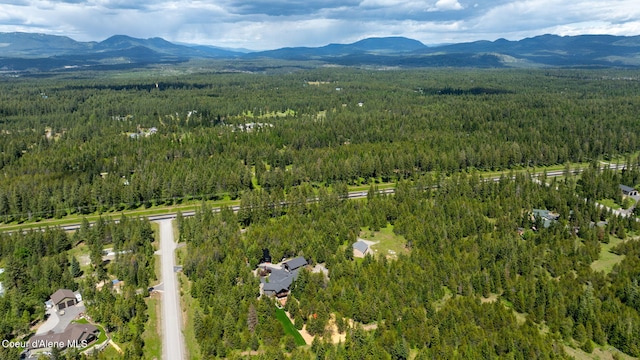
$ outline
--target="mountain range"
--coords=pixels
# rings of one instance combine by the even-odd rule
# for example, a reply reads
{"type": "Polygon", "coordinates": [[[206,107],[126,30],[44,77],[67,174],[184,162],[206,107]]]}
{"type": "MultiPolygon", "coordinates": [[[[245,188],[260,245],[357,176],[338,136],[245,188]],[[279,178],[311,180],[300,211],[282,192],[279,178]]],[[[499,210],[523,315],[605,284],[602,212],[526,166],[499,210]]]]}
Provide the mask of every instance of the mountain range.
{"type": "Polygon", "coordinates": [[[610,67],[633,68],[640,67],[640,36],[585,35],[571,36],[544,35],[515,41],[501,39],[494,41],[479,41],[438,46],[427,46],[416,40],[400,37],[369,38],[350,44],[331,44],[320,47],[294,47],[263,51],[230,50],[211,46],[175,44],[160,38],[140,39],[118,34],[100,42],[79,42],[68,37],[29,33],[0,33],[0,72],[33,71],[48,71],[82,69],[105,69],[127,67],[139,67],[155,64],[179,63],[194,59],[232,59],[236,61],[256,61],[273,59],[295,61],[313,61],[318,64],[328,64],[348,66],[409,67],[479,67],[488,68],[529,67],[610,67]]]}

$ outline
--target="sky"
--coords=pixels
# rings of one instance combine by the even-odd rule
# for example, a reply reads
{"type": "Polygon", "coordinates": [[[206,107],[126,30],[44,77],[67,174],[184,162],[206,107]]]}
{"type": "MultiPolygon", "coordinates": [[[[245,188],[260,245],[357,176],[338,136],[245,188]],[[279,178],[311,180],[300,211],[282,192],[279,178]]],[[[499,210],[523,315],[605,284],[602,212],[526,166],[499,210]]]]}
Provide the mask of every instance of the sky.
{"type": "Polygon", "coordinates": [[[588,34],[640,35],[640,7],[637,0],[356,0],[198,0],[194,1],[172,0],[9,0],[0,2],[0,32],[28,32],[68,36],[77,41],[100,41],[117,34],[127,35],[140,38],[161,37],[172,42],[211,45],[223,47],[262,50],[296,46],[321,46],[331,43],[351,43],[367,37],[402,36],[418,40],[428,45],[503,38],[514,40],[545,34],[571,35],[588,34]]]}

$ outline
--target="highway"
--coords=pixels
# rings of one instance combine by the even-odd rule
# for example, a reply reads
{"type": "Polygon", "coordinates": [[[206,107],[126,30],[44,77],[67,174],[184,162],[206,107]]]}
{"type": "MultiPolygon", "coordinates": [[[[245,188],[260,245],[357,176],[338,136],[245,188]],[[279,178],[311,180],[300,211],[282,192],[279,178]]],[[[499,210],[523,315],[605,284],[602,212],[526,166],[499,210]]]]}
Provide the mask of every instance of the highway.
{"type": "MultiPolygon", "coordinates": [[[[177,218],[177,212],[165,214],[143,216],[150,221],[170,220],[177,218]]],[[[348,193],[347,198],[352,199],[366,198],[368,191],[366,190],[362,190],[358,191],[353,191],[348,193]]],[[[565,175],[565,170],[554,170],[546,173],[546,177],[557,177],[565,175]]],[[[604,164],[601,168],[608,168],[616,170],[620,170],[624,169],[625,165],[619,164],[604,164]]],[[[61,226],[58,226],[62,229],[68,231],[76,230],[80,228],[80,223],[61,226]]],[[[484,181],[500,181],[503,175],[484,178],[484,181]]],[[[396,189],[390,188],[388,189],[378,190],[382,194],[394,194],[396,189]]],[[[186,211],[181,213],[183,217],[195,216],[195,211],[186,211]]],[[[230,207],[235,213],[241,208],[238,204],[230,207]]],[[[570,171],[574,174],[578,174],[584,170],[580,168],[570,171]]],[[[538,172],[531,175],[534,177],[538,177],[543,175],[543,172],[538,172]]],[[[219,212],[222,209],[219,207],[215,207],[211,209],[215,213],[219,212]]],[[[306,201],[311,202],[318,201],[318,198],[311,198],[306,201]]],[[[280,205],[286,205],[285,201],[280,205]]],[[[114,218],[115,223],[119,221],[114,218]]],[[[13,232],[11,231],[3,231],[6,232],[13,232]]],[[[90,223],[92,226],[93,222],[90,223]]]]}
{"type": "Polygon", "coordinates": [[[157,221],[160,226],[160,247],[161,259],[162,279],[164,286],[164,290],[162,294],[163,342],[163,359],[167,360],[184,359],[184,338],[182,332],[182,322],[179,293],[177,277],[174,271],[175,265],[175,259],[174,255],[176,246],[173,233],[172,220],[168,219],[157,221]]]}

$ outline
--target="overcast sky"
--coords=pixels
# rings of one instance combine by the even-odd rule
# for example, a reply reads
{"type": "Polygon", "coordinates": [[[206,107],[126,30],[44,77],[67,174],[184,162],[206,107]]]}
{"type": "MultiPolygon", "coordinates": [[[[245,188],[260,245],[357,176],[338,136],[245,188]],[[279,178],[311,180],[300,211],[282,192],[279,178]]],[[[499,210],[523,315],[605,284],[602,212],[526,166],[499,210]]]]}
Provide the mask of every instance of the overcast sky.
{"type": "Polygon", "coordinates": [[[330,43],[350,43],[367,37],[403,36],[419,40],[428,45],[433,44],[504,38],[514,40],[549,33],[563,35],[591,34],[640,35],[640,0],[352,0],[206,0],[194,1],[172,0],[9,0],[0,2],[0,32],[35,32],[67,36],[80,41],[100,41],[118,33],[141,38],[160,37],[172,41],[261,50],[292,46],[321,46],[330,43]]]}

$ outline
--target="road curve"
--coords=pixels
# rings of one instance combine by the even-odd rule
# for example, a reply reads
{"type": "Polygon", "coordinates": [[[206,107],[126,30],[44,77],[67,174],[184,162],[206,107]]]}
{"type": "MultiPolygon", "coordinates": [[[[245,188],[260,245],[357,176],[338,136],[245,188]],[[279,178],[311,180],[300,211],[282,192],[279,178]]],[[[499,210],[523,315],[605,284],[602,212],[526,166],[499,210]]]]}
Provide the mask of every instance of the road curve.
{"type": "Polygon", "coordinates": [[[171,219],[157,221],[160,226],[160,244],[162,279],[164,286],[164,290],[162,294],[163,328],[163,354],[162,358],[165,360],[180,360],[185,359],[184,354],[184,340],[182,332],[182,320],[180,306],[179,292],[177,278],[174,271],[175,263],[174,252],[176,245],[174,239],[172,221],[171,219]]]}

